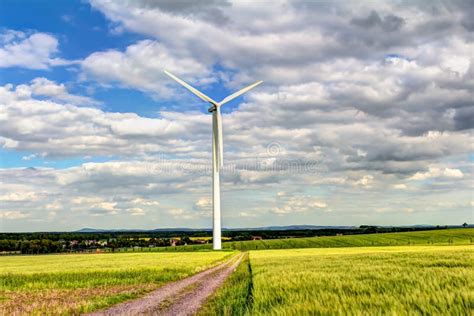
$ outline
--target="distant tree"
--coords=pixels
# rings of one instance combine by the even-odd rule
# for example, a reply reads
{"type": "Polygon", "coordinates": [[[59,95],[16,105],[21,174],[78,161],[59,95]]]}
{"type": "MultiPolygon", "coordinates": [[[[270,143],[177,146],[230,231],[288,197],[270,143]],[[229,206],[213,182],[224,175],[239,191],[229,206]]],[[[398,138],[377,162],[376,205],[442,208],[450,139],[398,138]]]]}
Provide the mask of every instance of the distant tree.
{"type": "Polygon", "coordinates": [[[361,224],[360,228],[363,232],[364,233],[368,234],[372,233],[376,233],[377,232],[377,228],[376,226],[362,225],[361,224]]]}
{"type": "Polygon", "coordinates": [[[462,224],[462,225],[465,229],[468,225],[466,222],[462,224]]]}
{"type": "Polygon", "coordinates": [[[184,235],[180,238],[181,240],[184,244],[191,244],[191,239],[188,237],[190,236],[184,235]]]}

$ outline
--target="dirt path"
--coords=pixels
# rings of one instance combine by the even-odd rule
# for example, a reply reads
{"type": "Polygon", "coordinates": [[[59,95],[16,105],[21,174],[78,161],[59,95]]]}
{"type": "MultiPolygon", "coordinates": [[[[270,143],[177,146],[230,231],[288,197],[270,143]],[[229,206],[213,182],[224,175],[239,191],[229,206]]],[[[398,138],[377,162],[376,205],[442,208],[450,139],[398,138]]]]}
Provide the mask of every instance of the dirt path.
{"type": "Polygon", "coordinates": [[[233,257],[229,261],[185,279],[167,284],[141,298],[118,304],[107,309],[94,312],[86,315],[92,316],[105,315],[193,315],[211,294],[221,286],[226,279],[236,268],[242,259],[243,253],[233,257]]]}

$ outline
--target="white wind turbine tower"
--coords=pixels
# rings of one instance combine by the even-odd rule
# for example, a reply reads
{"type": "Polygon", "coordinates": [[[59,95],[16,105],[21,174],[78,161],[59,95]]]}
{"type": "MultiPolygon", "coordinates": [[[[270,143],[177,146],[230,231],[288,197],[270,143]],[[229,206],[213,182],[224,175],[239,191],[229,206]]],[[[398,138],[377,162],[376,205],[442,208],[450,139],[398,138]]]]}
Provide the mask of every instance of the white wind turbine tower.
{"type": "Polygon", "coordinates": [[[212,197],[213,201],[213,250],[221,250],[221,218],[220,195],[220,170],[223,166],[223,145],[222,122],[220,107],[224,104],[234,99],[263,82],[259,81],[240,90],[226,97],[222,101],[217,102],[191,86],[166,70],[164,72],[173,79],[185,87],[198,97],[212,105],[208,110],[213,115],[212,126],[212,157],[213,175],[212,179],[213,183],[212,197]]]}

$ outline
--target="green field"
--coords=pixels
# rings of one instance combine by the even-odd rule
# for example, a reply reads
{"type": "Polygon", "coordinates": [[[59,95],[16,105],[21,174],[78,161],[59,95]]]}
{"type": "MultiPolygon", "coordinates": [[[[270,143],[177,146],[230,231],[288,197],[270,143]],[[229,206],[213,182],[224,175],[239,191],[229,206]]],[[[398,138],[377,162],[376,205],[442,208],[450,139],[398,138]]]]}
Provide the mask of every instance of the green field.
{"type": "Polygon", "coordinates": [[[474,310],[474,246],[396,246],[388,247],[318,249],[271,250],[250,252],[250,261],[242,263],[235,273],[201,311],[202,315],[366,315],[469,315],[474,310]]]}
{"type": "MultiPolygon", "coordinates": [[[[447,229],[423,231],[412,232],[369,234],[300,238],[276,239],[234,242],[223,242],[222,244],[224,249],[242,250],[242,251],[253,250],[276,249],[313,248],[355,247],[388,246],[421,245],[451,245],[474,244],[474,228],[461,228],[457,229],[447,229]]],[[[212,248],[211,244],[195,245],[173,247],[155,248],[158,251],[195,251],[212,248]]]]}
{"type": "Polygon", "coordinates": [[[248,253],[247,253],[241,263],[230,277],[226,281],[222,287],[213,295],[199,311],[197,315],[242,315],[249,314],[252,300],[252,273],[248,253]]]}
{"type": "MultiPolygon", "coordinates": [[[[204,315],[259,315],[330,314],[442,314],[465,315],[474,309],[474,229],[451,229],[419,232],[287,239],[224,243],[226,248],[249,249],[243,261],[222,287],[206,304],[200,313],[204,315]]],[[[12,256],[0,257],[0,315],[21,314],[76,314],[101,308],[142,295],[168,282],[183,278],[223,261],[233,255],[235,251],[211,252],[202,246],[168,247],[172,252],[155,252],[117,253],[113,254],[12,256]]]]}
{"type": "Polygon", "coordinates": [[[197,253],[133,253],[111,254],[21,256],[0,257],[0,315],[25,314],[76,314],[80,312],[89,311],[141,295],[168,282],[183,278],[216,264],[231,256],[234,252],[201,252],[197,253]]]}

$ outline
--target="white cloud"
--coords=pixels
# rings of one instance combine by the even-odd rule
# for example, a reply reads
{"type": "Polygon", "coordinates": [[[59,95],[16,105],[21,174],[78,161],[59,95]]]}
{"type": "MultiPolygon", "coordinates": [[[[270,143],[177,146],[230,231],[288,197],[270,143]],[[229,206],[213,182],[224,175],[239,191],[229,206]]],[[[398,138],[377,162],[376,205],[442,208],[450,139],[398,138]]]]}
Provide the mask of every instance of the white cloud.
{"type": "MultiPolygon", "coordinates": [[[[43,156],[104,155],[136,155],[157,152],[193,152],[197,147],[196,139],[207,132],[206,125],[210,117],[202,114],[195,114],[186,117],[179,113],[172,113],[164,114],[167,118],[155,119],[145,118],[132,113],[108,113],[98,109],[80,107],[69,104],[64,105],[53,100],[40,100],[29,96],[30,86],[22,85],[13,90],[11,84],[0,88],[0,128],[2,135],[0,139],[0,147],[29,151],[43,156]]],[[[91,103],[91,99],[62,93],[60,98],[64,100],[91,103]]]]}
{"type": "Polygon", "coordinates": [[[186,210],[182,208],[171,208],[166,212],[170,215],[175,219],[182,222],[183,221],[197,219],[197,216],[190,211],[186,210]]]}
{"type": "Polygon", "coordinates": [[[374,177],[371,175],[364,175],[363,177],[353,183],[357,186],[359,186],[363,187],[368,188],[372,187],[372,184],[374,180],[374,177]]]}
{"type": "Polygon", "coordinates": [[[445,168],[443,172],[443,176],[447,177],[448,178],[461,178],[464,176],[461,170],[457,169],[445,168]]]}
{"type": "Polygon", "coordinates": [[[80,197],[76,197],[71,200],[73,204],[77,204],[81,205],[84,204],[99,203],[105,200],[101,197],[90,197],[78,196],[80,197]]]}
{"type": "Polygon", "coordinates": [[[163,45],[158,42],[148,40],[144,40],[128,47],[125,52],[114,50],[94,53],[86,58],[82,63],[82,67],[87,78],[91,78],[105,83],[112,82],[118,82],[122,85],[149,92],[153,95],[160,95],[161,99],[171,96],[171,91],[167,86],[167,84],[171,85],[171,80],[162,72],[166,69],[181,76],[185,79],[199,76],[201,83],[210,83],[209,79],[211,68],[189,57],[183,56],[175,56],[163,45]]]}
{"type": "Polygon", "coordinates": [[[28,218],[29,216],[29,214],[18,211],[0,211],[0,218],[3,219],[8,219],[12,220],[28,218]]]}
{"type": "Polygon", "coordinates": [[[63,206],[59,201],[54,201],[46,205],[46,209],[51,211],[55,213],[53,214],[57,214],[54,212],[60,210],[64,207],[63,206]]]}
{"type": "Polygon", "coordinates": [[[29,99],[33,96],[39,96],[46,97],[57,102],[68,103],[76,105],[85,106],[91,106],[98,105],[101,103],[92,99],[93,98],[78,95],[70,94],[67,90],[65,84],[58,84],[55,82],[47,79],[43,77],[39,77],[32,80],[28,86],[24,84],[16,86],[15,91],[17,96],[21,99],[29,99]]]}
{"type": "Polygon", "coordinates": [[[395,189],[402,190],[406,190],[408,188],[406,184],[401,183],[399,184],[394,184],[393,187],[395,189]]]}
{"type": "MultiPolygon", "coordinates": [[[[322,218],[357,221],[357,216],[378,214],[368,210],[381,209],[394,202],[396,212],[412,209],[415,217],[423,211],[438,212],[437,200],[464,200],[461,210],[450,217],[460,221],[466,210],[472,172],[466,161],[471,151],[473,122],[472,99],[473,80],[472,51],[467,12],[460,2],[453,3],[448,11],[444,5],[434,4],[435,10],[404,2],[336,3],[285,2],[274,6],[263,6],[242,2],[205,2],[171,3],[140,1],[121,3],[92,0],[92,7],[104,13],[115,33],[130,31],[148,38],[124,47],[94,52],[81,62],[81,85],[95,80],[106,88],[127,87],[146,92],[159,101],[174,97],[175,105],[157,103],[156,117],[144,117],[131,113],[112,113],[83,106],[97,105],[91,98],[71,94],[73,86],[39,78],[23,85],[0,87],[0,146],[11,151],[24,152],[25,160],[36,157],[31,163],[59,157],[114,157],[115,161],[88,163],[60,170],[1,170],[13,183],[31,183],[30,187],[1,190],[5,196],[18,192],[35,192],[39,198],[21,205],[34,218],[45,218],[45,206],[62,205],[64,211],[55,213],[57,220],[78,216],[76,223],[87,223],[87,215],[105,226],[111,224],[98,214],[114,214],[112,222],[127,225],[145,213],[161,225],[179,225],[183,219],[194,225],[206,225],[210,207],[210,116],[197,110],[198,100],[162,74],[163,69],[168,69],[201,88],[211,88],[216,79],[231,91],[260,78],[265,83],[247,94],[239,106],[224,114],[225,169],[222,175],[224,204],[244,191],[248,200],[225,206],[245,218],[256,213],[266,220],[276,218],[271,212],[320,220],[319,214],[332,209],[330,216],[322,218]],[[278,144],[277,155],[269,155],[270,144],[278,144]],[[438,179],[405,184],[410,179],[438,179]],[[300,192],[282,194],[275,199],[275,192],[300,192]],[[322,199],[314,192],[325,192],[322,199]]],[[[57,58],[59,41],[51,34],[6,31],[0,35],[3,66],[12,65],[42,69],[69,62],[57,58]]]]}
{"type": "Polygon", "coordinates": [[[24,156],[23,155],[22,160],[28,161],[33,159],[37,157],[37,155],[35,154],[29,154],[31,155],[24,156]]]}
{"type": "Polygon", "coordinates": [[[142,205],[147,206],[157,206],[161,204],[157,201],[140,198],[137,198],[131,201],[134,204],[142,205]]]}
{"type": "Polygon", "coordinates": [[[146,215],[147,212],[141,208],[135,207],[133,208],[127,209],[128,213],[129,211],[132,216],[142,216],[146,215]]]}
{"type": "Polygon", "coordinates": [[[54,57],[58,52],[58,40],[53,36],[49,34],[39,32],[28,35],[22,32],[10,30],[8,30],[1,35],[2,43],[0,50],[0,68],[9,67],[19,67],[31,69],[47,69],[53,66],[69,65],[74,62],[64,60],[60,58],[54,57]]]}
{"type": "Polygon", "coordinates": [[[429,166],[429,170],[425,172],[418,172],[413,175],[410,179],[411,180],[424,180],[432,178],[452,178],[456,179],[463,178],[464,175],[461,170],[457,169],[446,168],[430,167],[429,166]]]}
{"type": "MultiPolygon", "coordinates": [[[[92,215],[93,216],[114,215],[118,214],[118,209],[116,208],[117,204],[117,202],[113,202],[105,201],[103,202],[95,203],[88,206],[89,211],[92,215]]],[[[81,205],[82,208],[85,205],[81,205]]]]}
{"type": "Polygon", "coordinates": [[[183,209],[179,208],[171,208],[173,209],[169,209],[168,212],[170,215],[177,216],[183,215],[186,212],[183,209]]]}
{"type": "Polygon", "coordinates": [[[286,194],[280,194],[283,192],[279,192],[277,195],[276,206],[273,207],[271,211],[276,214],[279,215],[314,211],[320,209],[325,209],[328,207],[327,203],[323,201],[318,197],[310,196],[286,194]]]}
{"type": "MultiPolygon", "coordinates": [[[[148,228],[165,227],[211,227],[211,176],[202,169],[183,169],[180,161],[157,160],[153,161],[118,161],[98,163],[89,163],[74,167],[59,169],[46,168],[0,169],[2,199],[0,211],[9,212],[13,209],[30,216],[20,225],[8,226],[3,230],[21,230],[60,229],[78,229],[82,227],[148,228]],[[45,218],[44,226],[30,226],[45,218]]],[[[413,215],[425,212],[446,212],[448,203],[457,206],[457,212],[451,216],[451,222],[466,221],[464,217],[472,212],[470,182],[467,175],[461,179],[445,179],[446,186],[433,191],[428,185],[415,185],[416,191],[408,190],[394,191],[391,186],[399,182],[398,176],[378,174],[377,179],[383,185],[367,190],[352,190],[352,178],[360,179],[363,175],[350,177],[347,182],[334,182],[311,184],[315,175],[286,175],[283,183],[254,184],[235,182],[232,176],[224,172],[222,198],[223,224],[227,227],[257,226],[265,223],[298,224],[300,216],[304,216],[305,222],[331,224],[323,215],[330,211],[330,218],[337,218],[337,223],[347,223],[347,217],[364,222],[361,216],[367,216],[368,210],[385,207],[389,202],[394,211],[400,214],[408,209],[413,209],[413,215]],[[328,192],[323,195],[306,193],[301,190],[328,192]],[[279,218],[287,218],[293,221],[279,222],[279,218]]],[[[201,164],[207,167],[209,160],[189,165],[201,164]]],[[[338,172],[334,175],[340,175],[346,172],[338,172]]],[[[323,179],[325,175],[316,175],[323,179]]]]}
{"type": "Polygon", "coordinates": [[[195,204],[195,209],[198,211],[211,214],[210,213],[212,209],[212,202],[211,198],[207,197],[202,197],[198,199],[195,204]]]}
{"type": "Polygon", "coordinates": [[[11,192],[13,193],[3,194],[5,195],[0,195],[0,201],[5,202],[18,202],[33,201],[38,199],[40,197],[34,192],[11,192]]]}
{"type": "Polygon", "coordinates": [[[241,217],[250,218],[257,217],[260,215],[254,212],[239,212],[239,216],[241,217]]]}

